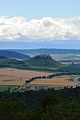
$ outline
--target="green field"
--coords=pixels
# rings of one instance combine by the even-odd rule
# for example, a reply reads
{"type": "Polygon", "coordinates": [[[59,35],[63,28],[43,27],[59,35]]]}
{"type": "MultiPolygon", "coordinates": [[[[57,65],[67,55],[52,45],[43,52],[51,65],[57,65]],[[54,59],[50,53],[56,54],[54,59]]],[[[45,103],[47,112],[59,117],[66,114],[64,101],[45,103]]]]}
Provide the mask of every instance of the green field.
{"type": "Polygon", "coordinates": [[[0,86],[0,92],[9,91],[7,90],[12,89],[16,86],[0,86]]]}

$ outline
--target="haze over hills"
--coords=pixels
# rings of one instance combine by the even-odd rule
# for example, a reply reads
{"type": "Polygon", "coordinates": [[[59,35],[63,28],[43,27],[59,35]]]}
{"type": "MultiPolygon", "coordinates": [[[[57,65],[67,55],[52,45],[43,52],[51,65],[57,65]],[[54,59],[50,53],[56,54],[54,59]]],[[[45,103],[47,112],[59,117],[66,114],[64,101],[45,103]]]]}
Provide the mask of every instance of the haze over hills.
{"type": "Polygon", "coordinates": [[[53,49],[44,48],[40,48],[42,49],[12,49],[12,51],[21,53],[22,54],[33,55],[46,54],[80,54],[80,49],[57,49],[51,48],[53,49]]]}
{"type": "Polygon", "coordinates": [[[44,48],[51,49],[49,48],[63,49],[80,49],[80,40],[75,40],[77,39],[71,40],[59,40],[47,41],[49,40],[45,41],[45,40],[40,41],[36,40],[37,41],[31,41],[30,43],[29,39],[25,39],[25,42],[23,39],[19,39],[14,41],[2,40],[0,38],[0,49],[38,49],[42,48],[40,49],[44,48]]]}

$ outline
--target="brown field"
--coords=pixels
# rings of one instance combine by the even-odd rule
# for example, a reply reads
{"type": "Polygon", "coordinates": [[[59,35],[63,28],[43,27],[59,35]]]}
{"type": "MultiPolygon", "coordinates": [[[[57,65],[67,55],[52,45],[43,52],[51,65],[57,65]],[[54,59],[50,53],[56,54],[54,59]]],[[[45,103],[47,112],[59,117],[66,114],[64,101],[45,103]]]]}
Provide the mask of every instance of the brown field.
{"type": "Polygon", "coordinates": [[[75,86],[77,84],[73,81],[72,80],[72,76],[67,75],[63,75],[65,76],[55,77],[51,79],[47,79],[35,80],[28,84],[31,85],[45,85],[51,87],[58,87],[71,86],[75,86]]]}
{"type": "MultiPolygon", "coordinates": [[[[45,76],[43,75],[47,76],[49,74],[45,72],[40,72],[25,70],[21,70],[10,68],[3,68],[5,69],[0,69],[0,85],[25,85],[26,87],[25,81],[35,76],[45,76]]],[[[45,85],[53,87],[57,87],[55,86],[59,87],[64,86],[73,86],[77,84],[73,81],[71,81],[71,76],[64,75],[66,76],[56,77],[55,77],[51,79],[38,79],[37,81],[37,79],[28,84],[29,85],[34,85],[32,86],[37,85],[45,85]]]]}
{"type": "Polygon", "coordinates": [[[34,76],[47,75],[49,74],[44,72],[40,72],[25,70],[21,70],[10,68],[3,68],[5,69],[0,69],[0,85],[22,85],[26,82],[25,81],[33,77],[34,76]]]}

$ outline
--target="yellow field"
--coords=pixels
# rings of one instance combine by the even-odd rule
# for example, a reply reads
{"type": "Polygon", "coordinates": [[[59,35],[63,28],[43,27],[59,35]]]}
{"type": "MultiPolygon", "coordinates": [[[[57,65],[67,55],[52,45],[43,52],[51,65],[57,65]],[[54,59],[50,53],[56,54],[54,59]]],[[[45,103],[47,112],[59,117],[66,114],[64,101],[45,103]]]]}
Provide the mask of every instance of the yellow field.
{"type": "MultiPolygon", "coordinates": [[[[45,72],[40,72],[25,70],[21,70],[10,68],[3,68],[5,69],[0,69],[0,85],[25,85],[26,87],[25,81],[28,80],[33,77],[38,76],[46,76],[49,74],[45,72]]],[[[56,77],[55,77],[51,79],[37,79],[28,84],[29,85],[34,85],[32,86],[37,85],[45,85],[53,87],[57,87],[68,86],[74,86],[77,84],[75,82],[70,80],[71,78],[71,76],[65,75],[66,76],[56,77]]]]}
{"type": "Polygon", "coordinates": [[[46,85],[52,87],[58,87],[71,86],[75,86],[77,84],[73,81],[72,80],[71,82],[72,76],[67,75],[63,75],[65,76],[55,77],[51,79],[45,79],[35,80],[28,84],[31,85],[46,85]]]}
{"type": "Polygon", "coordinates": [[[10,68],[3,68],[5,69],[0,69],[0,85],[21,85],[25,83],[25,81],[33,77],[34,76],[47,75],[48,75],[48,73],[42,72],[38,72],[26,70],[21,70],[10,68]]]}

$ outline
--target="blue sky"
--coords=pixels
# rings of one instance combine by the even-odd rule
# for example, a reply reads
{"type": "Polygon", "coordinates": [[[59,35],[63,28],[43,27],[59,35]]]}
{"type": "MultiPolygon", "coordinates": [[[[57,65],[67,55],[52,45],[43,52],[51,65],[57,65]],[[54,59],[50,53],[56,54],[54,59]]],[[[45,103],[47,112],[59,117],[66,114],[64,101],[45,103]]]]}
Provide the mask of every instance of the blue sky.
{"type": "Polygon", "coordinates": [[[80,14],[80,0],[0,0],[0,16],[23,16],[29,19],[38,18],[45,17],[43,16],[58,17],[66,17],[79,16],[80,14]]]}
{"type": "Polygon", "coordinates": [[[0,31],[0,49],[15,48],[30,48],[51,48],[75,48],[79,49],[80,39],[80,0],[0,0],[0,20],[1,24],[0,31]],[[22,36],[25,40],[26,39],[25,43],[23,42],[23,38],[21,42],[21,40],[22,36]],[[20,38],[20,42],[19,39],[16,43],[15,40],[16,38],[20,38]],[[29,41],[28,40],[34,39],[34,41],[33,42],[29,41]],[[65,41],[61,39],[68,39],[68,41],[65,41]],[[9,18],[5,18],[1,16],[6,16],[9,18]],[[58,18],[58,20],[52,19],[54,18],[58,18]],[[44,42],[40,42],[40,40],[44,40],[44,42]],[[27,25],[29,26],[28,30],[25,29],[27,29],[27,25]],[[28,23],[27,24],[27,19],[30,22],[28,23]],[[66,23],[65,21],[64,17],[65,19],[66,17],[66,23]],[[56,41],[55,39],[60,39],[56,41]],[[9,41],[5,40],[8,39],[9,39],[9,41]],[[50,41],[46,41],[49,40],[50,38],[50,41]],[[26,38],[23,37],[27,36],[26,37],[26,38]],[[21,17],[16,17],[19,16],[21,17]],[[25,21],[26,18],[26,23],[25,21]],[[53,24],[54,22],[54,26],[53,24]]]}

